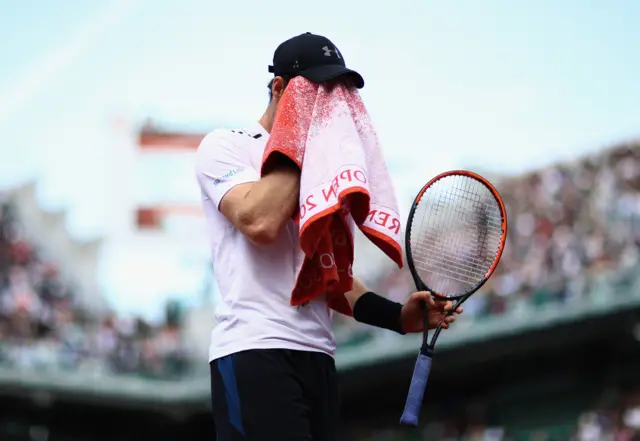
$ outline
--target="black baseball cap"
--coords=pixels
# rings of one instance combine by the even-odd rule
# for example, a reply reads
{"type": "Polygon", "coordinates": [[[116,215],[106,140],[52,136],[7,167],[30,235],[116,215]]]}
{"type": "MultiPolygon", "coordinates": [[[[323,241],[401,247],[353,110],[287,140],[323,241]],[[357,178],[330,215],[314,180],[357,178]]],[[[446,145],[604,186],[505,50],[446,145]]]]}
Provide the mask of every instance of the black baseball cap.
{"type": "Polygon", "coordinates": [[[364,85],[364,80],[360,74],[346,67],[343,55],[333,43],[326,37],[307,32],[287,40],[279,45],[274,52],[273,65],[269,66],[269,71],[276,76],[301,76],[313,82],[320,83],[344,76],[352,78],[356,87],[361,89],[364,85]]]}

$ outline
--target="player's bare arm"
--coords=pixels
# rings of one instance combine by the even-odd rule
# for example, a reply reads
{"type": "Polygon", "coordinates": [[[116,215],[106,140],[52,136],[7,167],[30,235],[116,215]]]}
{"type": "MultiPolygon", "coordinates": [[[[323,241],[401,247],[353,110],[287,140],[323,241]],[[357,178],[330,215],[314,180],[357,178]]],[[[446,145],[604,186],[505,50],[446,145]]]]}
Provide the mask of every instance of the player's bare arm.
{"type": "Polygon", "coordinates": [[[224,197],[220,204],[220,210],[236,229],[245,235],[255,244],[260,245],[272,243],[285,224],[291,219],[298,204],[300,171],[297,166],[289,160],[283,160],[258,181],[239,185],[230,190],[224,197]]]}
{"type": "MultiPolygon", "coordinates": [[[[421,303],[423,301],[427,302],[429,315],[428,320],[430,329],[435,328],[444,319],[443,328],[448,328],[455,320],[454,314],[445,318],[446,314],[454,306],[452,301],[435,301],[431,293],[424,291],[412,293],[404,306],[382,297],[370,291],[359,278],[354,277],[353,286],[345,295],[354,313],[354,317],[357,321],[403,333],[415,333],[423,331],[424,324],[421,303]]],[[[461,307],[455,312],[459,314],[463,312],[461,307]]]]}

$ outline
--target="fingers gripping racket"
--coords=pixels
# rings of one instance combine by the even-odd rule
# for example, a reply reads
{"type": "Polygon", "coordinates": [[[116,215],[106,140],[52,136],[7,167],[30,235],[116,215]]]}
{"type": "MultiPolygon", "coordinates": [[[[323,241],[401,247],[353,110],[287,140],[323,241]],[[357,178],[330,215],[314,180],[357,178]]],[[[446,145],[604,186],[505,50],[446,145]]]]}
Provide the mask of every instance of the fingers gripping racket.
{"type": "Polygon", "coordinates": [[[416,426],[431,367],[434,347],[446,318],[484,284],[493,273],[501,257],[507,233],[507,216],[502,199],[494,187],[484,178],[471,172],[457,170],[438,175],[424,186],[415,199],[409,215],[405,239],[408,265],[418,291],[429,291],[438,299],[456,301],[454,306],[436,328],[432,340],[428,340],[428,307],[423,301],[424,320],[423,341],[413,374],[404,410],[400,422],[405,425],[416,426]]]}

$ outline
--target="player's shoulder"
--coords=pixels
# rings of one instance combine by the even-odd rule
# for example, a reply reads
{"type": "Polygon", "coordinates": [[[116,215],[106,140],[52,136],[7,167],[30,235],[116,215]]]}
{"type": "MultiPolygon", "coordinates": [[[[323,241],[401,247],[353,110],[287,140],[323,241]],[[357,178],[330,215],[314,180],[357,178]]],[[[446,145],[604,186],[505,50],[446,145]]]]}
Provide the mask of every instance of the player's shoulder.
{"type": "Polygon", "coordinates": [[[243,129],[232,129],[220,128],[214,130],[206,135],[201,142],[198,150],[201,150],[209,152],[219,152],[228,149],[240,148],[245,146],[255,140],[256,138],[247,131],[243,129]]]}
{"type": "Polygon", "coordinates": [[[202,165],[211,163],[211,161],[224,161],[230,158],[236,158],[243,157],[246,150],[245,143],[236,130],[224,129],[216,129],[206,135],[202,140],[196,152],[196,164],[202,165]]]}
{"type": "Polygon", "coordinates": [[[200,153],[206,152],[211,153],[232,147],[238,143],[238,141],[231,130],[227,129],[216,129],[207,134],[202,140],[197,151],[200,153]]]}

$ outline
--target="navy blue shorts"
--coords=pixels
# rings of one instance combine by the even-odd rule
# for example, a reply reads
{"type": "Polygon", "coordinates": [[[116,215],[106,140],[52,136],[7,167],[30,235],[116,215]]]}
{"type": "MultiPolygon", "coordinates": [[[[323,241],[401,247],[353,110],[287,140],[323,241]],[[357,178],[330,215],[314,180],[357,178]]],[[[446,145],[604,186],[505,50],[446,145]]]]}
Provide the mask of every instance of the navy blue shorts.
{"type": "Polygon", "coordinates": [[[338,383],[334,359],[324,353],[277,349],[243,351],[210,362],[212,405],[218,441],[336,441],[339,416],[339,400],[338,383]]]}

